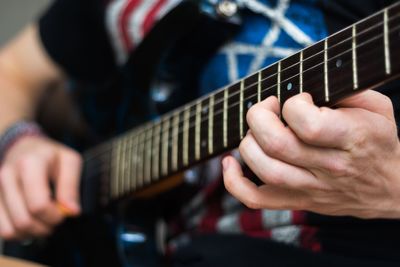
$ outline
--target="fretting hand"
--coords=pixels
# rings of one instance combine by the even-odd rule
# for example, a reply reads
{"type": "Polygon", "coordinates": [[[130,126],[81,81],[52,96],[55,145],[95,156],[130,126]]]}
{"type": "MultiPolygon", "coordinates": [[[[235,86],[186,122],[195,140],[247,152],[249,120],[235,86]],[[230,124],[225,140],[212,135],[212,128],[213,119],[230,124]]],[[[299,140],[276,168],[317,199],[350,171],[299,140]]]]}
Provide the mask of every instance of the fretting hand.
{"type": "Polygon", "coordinates": [[[329,215],[348,215],[364,218],[400,218],[400,148],[391,100],[378,92],[369,90],[343,100],[336,109],[315,106],[310,95],[305,93],[294,96],[285,102],[281,113],[287,124],[287,128],[279,118],[280,109],[277,98],[270,97],[250,109],[247,115],[247,121],[250,129],[240,145],[240,154],[245,162],[264,184],[258,186],[245,177],[238,162],[232,157],[226,157],[223,161],[225,187],[236,197],[251,208],[306,210],[329,215]]]}

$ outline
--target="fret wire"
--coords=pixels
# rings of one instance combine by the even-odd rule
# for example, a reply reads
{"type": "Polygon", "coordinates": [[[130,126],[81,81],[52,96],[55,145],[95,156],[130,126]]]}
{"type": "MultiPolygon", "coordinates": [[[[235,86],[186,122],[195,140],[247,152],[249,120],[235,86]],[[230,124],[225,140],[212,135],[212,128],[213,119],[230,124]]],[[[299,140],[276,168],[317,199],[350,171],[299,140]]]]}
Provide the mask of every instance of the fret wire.
{"type": "Polygon", "coordinates": [[[328,39],[325,39],[324,42],[324,81],[325,97],[325,101],[328,102],[329,102],[329,89],[328,72],[328,39]]]}
{"type": "Polygon", "coordinates": [[[136,189],[138,186],[137,180],[137,176],[138,152],[139,136],[137,133],[134,137],[133,145],[134,144],[132,151],[133,150],[132,155],[133,153],[132,158],[133,156],[132,162],[131,181],[131,188],[132,188],[136,189]]]}
{"type": "Polygon", "coordinates": [[[174,171],[178,169],[178,143],[179,125],[179,112],[177,112],[173,118],[172,133],[173,137],[172,144],[172,170],[174,170],[174,171]]]}
{"type": "Polygon", "coordinates": [[[145,134],[145,130],[140,133],[139,138],[138,150],[138,154],[137,163],[138,161],[137,175],[138,187],[143,187],[144,183],[144,164],[145,158],[144,154],[145,148],[144,150],[145,134]]]}
{"type": "Polygon", "coordinates": [[[223,113],[223,143],[224,147],[227,147],[228,145],[228,101],[229,91],[230,90],[226,89],[224,90],[224,94],[223,113]]]}
{"type": "Polygon", "coordinates": [[[303,93],[303,50],[301,50],[300,53],[300,66],[299,66],[300,68],[299,73],[300,71],[299,76],[299,89],[300,93],[303,93]]]}
{"type": "Polygon", "coordinates": [[[161,127],[160,123],[156,123],[154,132],[155,132],[154,136],[153,147],[152,154],[153,152],[153,162],[152,160],[153,168],[153,175],[154,179],[157,179],[159,176],[159,167],[160,147],[160,141],[161,127]]]}
{"type": "Polygon", "coordinates": [[[166,118],[165,122],[164,120],[163,128],[162,133],[163,131],[162,140],[163,138],[162,151],[162,175],[167,175],[168,173],[168,157],[169,139],[169,126],[170,122],[169,118],[166,118]]]}
{"type": "Polygon", "coordinates": [[[195,159],[198,160],[200,159],[200,152],[201,140],[200,142],[201,136],[201,118],[202,102],[200,101],[199,100],[196,106],[196,120],[195,125],[196,123],[195,132],[195,159]]]}
{"type": "Polygon", "coordinates": [[[208,153],[211,154],[213,153],[213,136],[214,112],[214,95],[213,93],[210,97],[209,101],[208,128],[208,153]]]}
{"type": "Polygon", "coordinates": [[[384,10],[384,45],[385,63],[385,68],[386,74],[390,75],[391,73],[390,51],[389,46],[389,39],[388,20],[388,10],[386,7],[384,10]]]}
{"type": "Polygon", "coordinates": [[[113,175],[110,180],[111,182],[111,188],[112,196],[117,197],[118,195],[118,184],[119,170],[118,163],[119,165],[120,153],[120,149],[119,142],[115,141],[114,140],[114,144],[112,147],[112,158],[114,161],[113,168],[113,175]]]}
{"type": "Polygon", "coordinates": [[[127,167],[128,179],[126,180],[125,187],[128,189],[130,189],[132,185],[131,186],[132,174],[132,153],[133,137],[131,136],[127,136],[127,167]]]}
{"type": "Polygon", "coordinates": [[[124,193],[127,187],[128,178],[129,175],[127,171],[127,165],[128,161],[127,156],[127,149],[128,145],[127,142],[127,138],[125,137],[120,141],[122,144],[122,157],[121,161],[122,167],[121,165],[123,175],[121,177],[122,192],[123,193],[124,193]]]}
{"type": "Polygon", "coordinates": [[[183,165],[186,166],[189,164],[189,141],[189,125],[190,111],[190,107],[187,107],[184,114],[184,121],[183,144],[183,165]]]}
{"type": "Polygon", "coordinates": [[[262,75],[262,71],[258,71],[258,77],[257,92],[257,102],[260,103],[261,101],[261,91],[262,75]]]}
{"type": "Polygon", "coordinates": [[[146,140],[147,138],[146,147],[146,152],[145,171],[145,177],[144,177],[146,182],[149,183],[151,182],[151,170],[152,152],[152,142],[153,128],[151,125],[146,133],[146,140]]]}
{"type": "Polygon", "coordinates": [[[277,85],[277,94],[278,102],[281,103],[281,61],[279,61],[278,64],[278,68],[277,85]]]}
{"type": "MultiPolygon", "coordinates": [[[[361,44],[357,45],[357,47],[359,47],[368,43],[380,37],[382,35],[379,35],[372,38],[367,41],[366,41],[361,44]]],[[[304,73],[313,69],[317,66],[318,66],[322,63],[320,63],[308,69],[303,71],[303,73],[304,73]]],[[[329,61],[334,59],[334,58],[338,57],[344,53],[349,51],[351,50],[348,50],[330,59],[329,60],[329,61]]],[[[394,29],[390,30],[390,32],[397,30],[400,27],[395,27],[394,29]]],[[[304,63],[307,59],[308,59],[316,55],[316,54],[303,60],[304,63]]],[[[275,74],[268,77],[267,78],[263,80],[265,80],[272,77],[273,76],[277,74],[275,74]]],[[[299,74],[295,75],[294,75],[291,77],[289,79],[298,75],[299,74]]],[[[339,43],[342,43],[347,40],[350,40],[348,39],[345,40],[339,43]]],[[[395,18],[393,17],[388,20],[391,20],[395,18]]],[[[363,32],[361,32],[356,36],[358,36],[363,32]]],[[[265,90],[272,88],[272,86],[268,88],[265,90]]],[[[295,64],[293,64],[293,66],[297,64],[299,64],[297,63],[295,64]]],[[[399,17],[400,16],[396,16],[394,17],[399,17]]],[[[330,48],[329,48],[330,50],[333,46],[330,48]]],[[[365,32],[366,30],[362,31],[365,32]]],[[[321,52],[317,53],[318,54],[321,52]]],[[[336,45],[338,45],[337,43],[336,45]]],[[[283,71],[282,69],[281,71],[283,71]]],[[[282,82],[284,82],[283,80],[282,82]]]]}
{"type": "Polygon", "coordinates": [[[353,82],[354,86],[353,88],[354,90],[358,89],[358,77],[357,60],[357,56],[356,33],[356,25],[353,25],[352,30],[352,52],[353,70],[353,82]]]}
{"type": "Polygon", "coordinates": [[[244,88],[244,81],[243,79],[240,83],[240,98],[239,103],[240,101],[239,112],[239,119],[240,135],[240,139],[243,139],[244,134],[243,115],[243,108],[244,88]]]}

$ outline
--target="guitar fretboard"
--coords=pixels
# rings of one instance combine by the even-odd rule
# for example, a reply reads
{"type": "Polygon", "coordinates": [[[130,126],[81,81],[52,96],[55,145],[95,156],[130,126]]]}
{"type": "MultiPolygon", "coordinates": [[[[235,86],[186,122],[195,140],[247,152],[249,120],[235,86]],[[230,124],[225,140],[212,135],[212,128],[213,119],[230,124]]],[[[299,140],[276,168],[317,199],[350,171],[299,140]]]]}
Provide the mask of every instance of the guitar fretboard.
{"type": "Polygon", "coordinates": [[[100,182],[102,186],[100,193],[103,204],[136,191],[138,191],[204,160],[236,147],[247,132],[246,113],[251,106],[270,96],[276,96],[282,104],[293,95],[306,92],[311,94],[316,104],[320,106],[332,106],[341,99],[363,89],[371,88],[397,76],[400,72],[400,5],[397,3],[323,40],[257,72],[237,82],[201,98],[163,116],[158,120],[150,122],[85,153],[85,163],[91,168],[98,165],[96,174],[101,178],[100,182]]]}

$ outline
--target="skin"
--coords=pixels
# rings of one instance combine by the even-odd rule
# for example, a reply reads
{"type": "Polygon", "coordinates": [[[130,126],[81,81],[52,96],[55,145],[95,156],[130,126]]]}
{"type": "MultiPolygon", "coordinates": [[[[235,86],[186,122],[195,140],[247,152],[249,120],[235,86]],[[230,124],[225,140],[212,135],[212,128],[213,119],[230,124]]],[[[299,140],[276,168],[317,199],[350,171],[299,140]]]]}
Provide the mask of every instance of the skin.
{"type": "Polygon", "coordinates": [[[274,97],[268,98],[251,108],[246,116],[250,129],[238,148],[243,159],[264,184],[259,187],[244,176],[240,164],[232,157],[226,157],[223,161],[224,182],[227,190],[250,208],[305,210],[331,215],[348,215],[364,218],[400,218],[400,169],[400,149],[392,104],[389,98],[377,92],[369,90],[346,99],[340,103],[337,109],[315,106],[310,95],[305,93],[292,97],[283,106],[282,115],[287,123],[287,127],[279,120],[280,110],[278,100],[274,97]]]}
{"type": "MultiPolygon", "coordinates": [[[[0,166],[0,237],[7,239],[22,239],[34,236],[44,236],[50,234],[53,228],[68,216],[73,216],[79,214],[78,184],[81,167],[81,159],[78,153],[63,145],[41,136],[21,137],[7,152],[3,161],[0,166]],[[54,183],[54,198],[50,188],[50,183],[54,183]]],[[[39,100],[49,86],[64,79],[62,72],[49,58],[40,44],[36,25],[30,25],[13,40],[0,50],[0,133],[14,123],[22,119],[34,119],[39,100]]]]}

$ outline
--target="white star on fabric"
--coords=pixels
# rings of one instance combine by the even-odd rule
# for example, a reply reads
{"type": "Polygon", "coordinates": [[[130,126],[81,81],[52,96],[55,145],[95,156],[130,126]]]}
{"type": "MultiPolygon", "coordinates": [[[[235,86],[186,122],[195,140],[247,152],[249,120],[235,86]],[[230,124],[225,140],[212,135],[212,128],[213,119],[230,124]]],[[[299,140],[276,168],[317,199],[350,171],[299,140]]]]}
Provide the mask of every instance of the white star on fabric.
{"type": "Polygon", "coordinates": [[[236,82],[239,78],[238,61],[237,57],[241,55],[250,55],[254,57],[250,64],[247,74],[250,74],[260,69],[265,61],[267,57],[276,57],[281,58],[289,56],[297,51],[299,48],[292,48],[277,46],[276,43],[283,29],[294,41],[303,46],[307,46],[312,44],[315,41],[284,16],[290,4],[290,0],[279,0],[275,8],[271,8],[265,4],[261,3],[256,0],[239,0],[238,2],[239,6],[247,8],[255,13],[263,15],[272,21],[272,25],[263,38],[262,42],[258,45],[235,41],[230,43],[222,48],[219,52],[226,56],[228,68],[228,77],[230,82],[236,82]]]}

